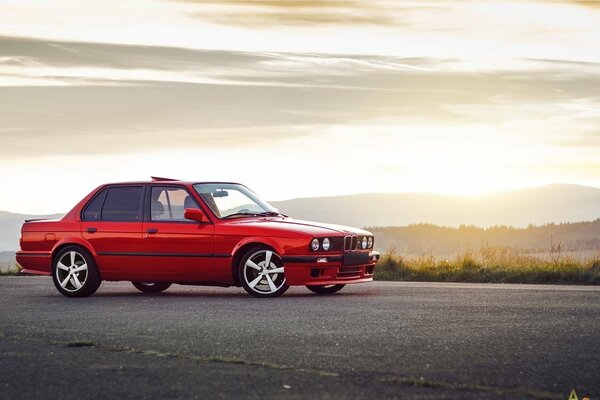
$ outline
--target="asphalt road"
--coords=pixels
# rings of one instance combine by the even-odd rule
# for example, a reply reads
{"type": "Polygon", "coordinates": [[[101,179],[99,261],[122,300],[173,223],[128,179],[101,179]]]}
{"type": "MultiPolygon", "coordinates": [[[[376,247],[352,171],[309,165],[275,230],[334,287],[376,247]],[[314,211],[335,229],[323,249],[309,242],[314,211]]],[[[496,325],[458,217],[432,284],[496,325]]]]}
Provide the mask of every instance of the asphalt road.
{"type": "Polygon", "coordinates": [[[128,283],[104,283],[94,297],[69,300],[56,292],[50,278],[22,277],[0,277],[0,399],[190,398],[319,398],[509,399],[546,398],[566,400],[571,389],[600,399],[600,287],[463,284],[375,283],[349,286],[337,295],[316,296],[304,288],[294,288],[278,299],[254,299],[239,289],[174,286],[162,295],[141,294],[128,283]]]}

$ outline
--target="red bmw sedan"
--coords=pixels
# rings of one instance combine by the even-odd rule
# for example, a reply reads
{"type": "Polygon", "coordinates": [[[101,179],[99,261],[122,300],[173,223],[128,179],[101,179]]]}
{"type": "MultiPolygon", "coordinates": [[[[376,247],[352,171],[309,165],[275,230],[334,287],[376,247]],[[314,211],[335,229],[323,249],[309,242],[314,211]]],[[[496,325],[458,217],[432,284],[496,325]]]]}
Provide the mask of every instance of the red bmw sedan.
{"type": "Polygon", "coordinates": [[[241,286],[250,294],[257,297],[275,297],[281,295],[292,285],[302,285],[319,294],[335,293],[348,284],[372,281],[379,253],[373,250],[374,238],[370,232],[355,228],[295,220],[282,214],[242,184],[221,182],[187,182],[153,177],[152,181],[105,184],[94,190],[60,220],[28,220],[23,224],[17,260],[25,272],[51,276],[58,291],[67,297],[84,297],[93,294],[103,281],[131,281],[136,288],[144,292],[162,292],[174,283],[187,285],[241,286]]]}

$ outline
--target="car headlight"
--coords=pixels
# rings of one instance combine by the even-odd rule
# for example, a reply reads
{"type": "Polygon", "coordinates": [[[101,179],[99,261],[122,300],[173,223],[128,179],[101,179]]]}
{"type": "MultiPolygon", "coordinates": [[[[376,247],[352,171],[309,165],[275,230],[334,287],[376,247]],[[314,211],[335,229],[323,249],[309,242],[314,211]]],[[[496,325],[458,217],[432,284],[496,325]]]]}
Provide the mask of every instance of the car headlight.
{"type": "Polygon", "coordinates": [[[311,243],[311,247],[312,251],[318,251],[319,249],[319,240],[315,238],[316,239],[313,239],[311,243]]]}
{"type": "Polygon", "coordinates": [[[369,237],[368,240],[368,248],[372,248],[374,243],[373,237],[369,237]]]}
{"type": "Polygon", "coordinates": [[[322,247],[324,251],[329,251],[330,247],[330,240],[328,238],[324,238],[322,243],[322,247]]]}
{"type": "Polygon", "coordinates": [[[362,244],[362,249],[366,249],[368,244],[368,240],[367,237],[363,237],[362,244]]]}

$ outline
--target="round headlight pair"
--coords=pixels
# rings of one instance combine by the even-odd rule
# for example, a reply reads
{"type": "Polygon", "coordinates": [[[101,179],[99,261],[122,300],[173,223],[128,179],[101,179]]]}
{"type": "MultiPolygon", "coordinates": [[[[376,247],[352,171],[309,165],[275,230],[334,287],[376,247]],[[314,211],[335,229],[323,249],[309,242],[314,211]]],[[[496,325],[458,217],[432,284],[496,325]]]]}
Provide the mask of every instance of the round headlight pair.
{"type": "MultiPolygon", "coordinates": [[[[311,247],[312,251],[318,251],[321,245],[318,238],[314,238],[311,243],[311,247]]],[[[325,237],[322,241],[322,245],[323,251],[329,251],[331,244],[329,239],[325,237]]]]}

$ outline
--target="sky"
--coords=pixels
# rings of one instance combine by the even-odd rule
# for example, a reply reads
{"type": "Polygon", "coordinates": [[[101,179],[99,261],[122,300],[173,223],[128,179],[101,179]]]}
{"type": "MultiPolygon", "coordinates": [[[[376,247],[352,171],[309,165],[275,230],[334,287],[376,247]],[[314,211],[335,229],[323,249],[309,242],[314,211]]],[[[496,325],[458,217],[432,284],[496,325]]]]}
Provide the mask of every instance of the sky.
{"type": "Polygon", "coordinates": [[[65,212],[100,183],[146,179],[153,175],[190,180],[241,181],[268,200],[372,192],[423,192],[474,195],[557,182],[600,186],[600,1],[327,1],[285,1],[99,0],[0,0],[0,186],[0,210],[29,213],[65,212]]]}

